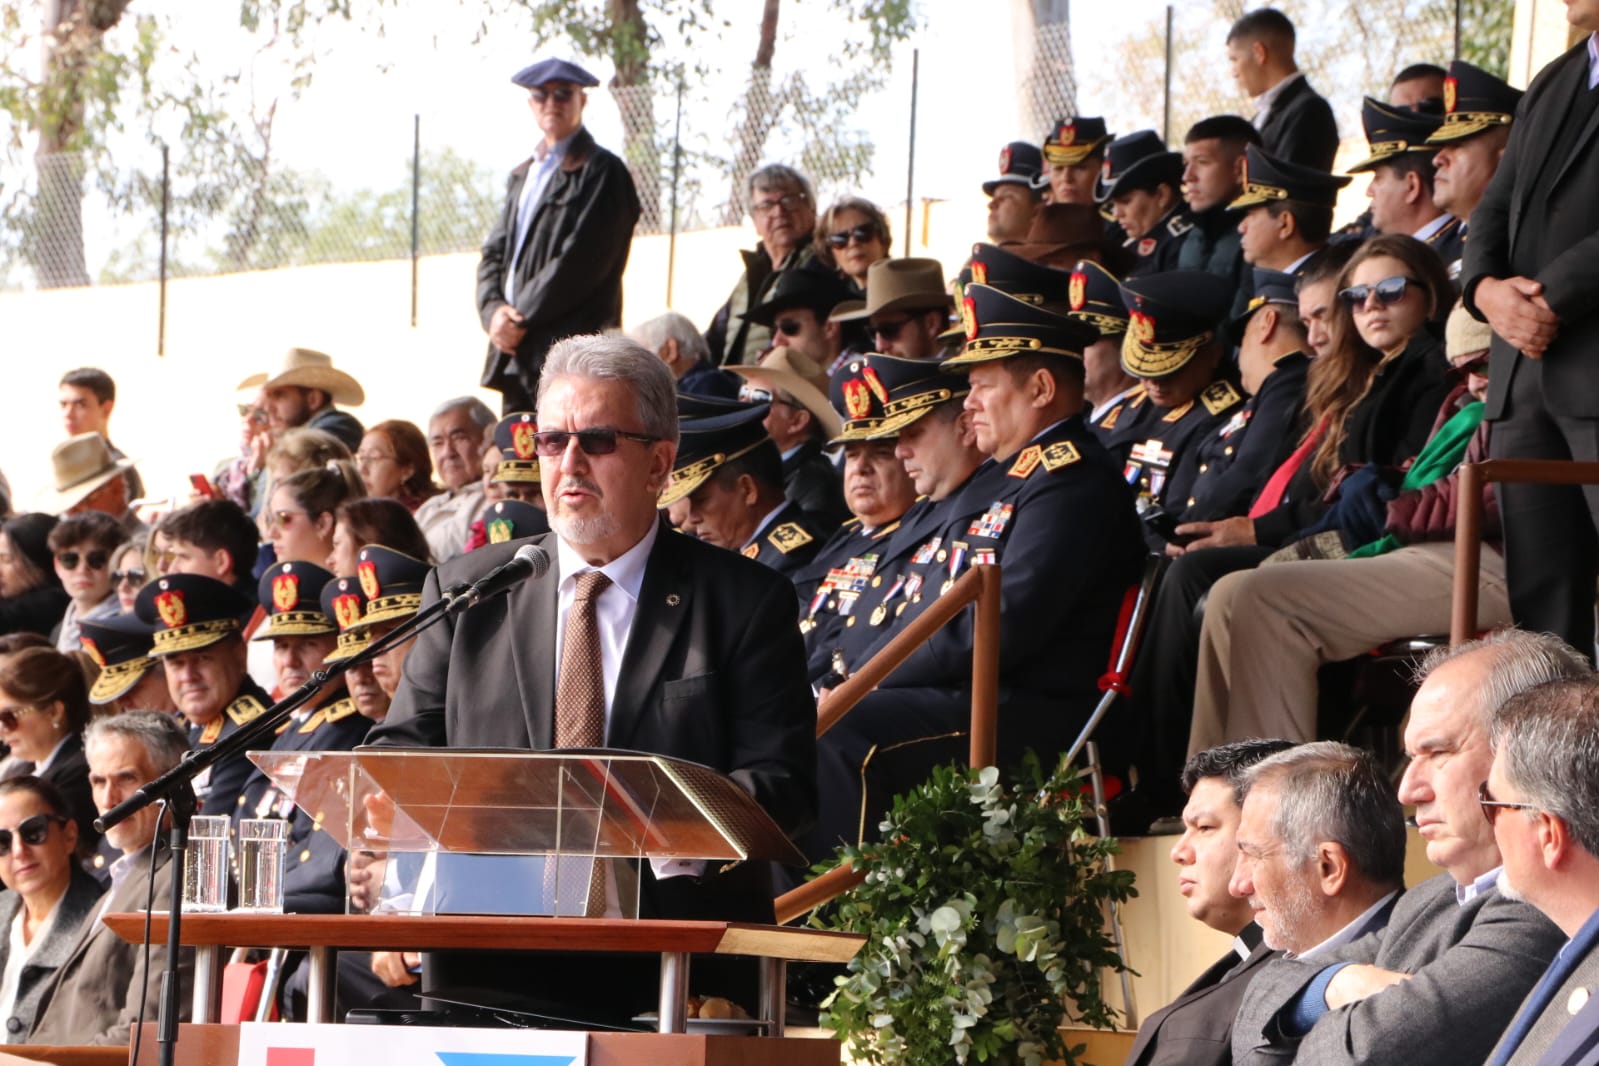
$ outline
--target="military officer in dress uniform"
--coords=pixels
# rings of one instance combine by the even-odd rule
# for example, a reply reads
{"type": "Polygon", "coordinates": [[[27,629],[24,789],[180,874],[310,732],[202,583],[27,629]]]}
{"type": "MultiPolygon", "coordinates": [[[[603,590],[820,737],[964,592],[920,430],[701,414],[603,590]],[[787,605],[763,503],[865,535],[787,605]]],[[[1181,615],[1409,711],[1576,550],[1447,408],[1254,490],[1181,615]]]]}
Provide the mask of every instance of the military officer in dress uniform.
{"type": "Polygon", "coordinates": [[[110,707],[110,713],[139,709],[176,713],[176,707],[167,686],[163,664],[151,655],[153,644],[153,629],[132,613],[80,621],[81,641],[84,650],[101,669],[89,692],[89,701],[98,707],[110,707]]]}
{"type": "Polygon", "coordinates": [[[1121,365],[1121,349],[1129,318],[1120,291],[1120,280],[1099,263],[1082,259],[1074,268],[1068,291],[1068,317],[1095,328],[1099,337],[1084,349],[1084,398],[1089,410],[1086,422],[1117,460],[1124,463],[1138,431],[1138,424],[1148,404],[1143,382],[1127,373],[1121,365]]]}
{"type": "MultiPolygon", "coordinates": [[[[501,499],[522,500],[542,510],[544,503],[541,492],[541,483],[533,435],[537,430],[535,415],[530,412],[513,412],[503,418],[495,427],[493,442],[500,452],[501,458],[490,480],[500,486],[501,499]]],[[[538,532],[548,532],[547,526],[538,532]]]]}
{"type": "MultiPolygon", "coordinates": [[[[201,752],[255,719],[271,705],[270,695],[248,676],[240,621],[253,609],[248,599],[231,585],[203,575],[173,573],[156,578],[140,591],[134,607],[139,618],[153,628],[152,655],[162,661],[172,700],[189,724],[191,745],[201,752]]],[[[245,782],[255,769],[242,752],[214,764],[195,778],[193,784],[201,813],[232,815],[245,782]]]]}
{"type": "Polygon", "coordinates": [[[1236,294],[1226,279],[1200,271],[1175,271],[1124,281],[1121,292],[1130,317],[1122,352],[1123,369],[1144,381],[1150,408],[1139,422],[1139,439],[1129,451],[1123,475],[1137,493],[1139,509],[1148,527],[1147,541],[1154,551],[1163,551],[1198,474],[1197,443],[1221,427],[1244,402],[1244,396],[1224,370],[1218,330],[1236,294]]]}
{"type": "Polygon", "coordinates": [[[1444,261],[1452,281],[1458,284],[1464,243],[1468,237],[1471,216],[1483,196],[1503,154],[1518,105],[1524,93],[1503,80],[1465,61],[1451,61],[1444,86],[1445,113],[1443,123],[1427,140],[1435,149],[1434,202],[1460,220],[1457,234],[1462,247],[1444,261]]]}
{"type": "MultiPolygon", "coordinates": [[[[965,401],[978,447],[992,457],[968,480],[946,512],[947,524],[904,565],[873,609],[883,642],[946,590],[970,566],[1000,563],[1005,609],[1001,624],[999,762],[1011,767],[1029,747],[1047,761],[1069,743],[1095,703],[1123,596],[1139,575],[1142,552],[1132,497],[1113,460],[1082,421],[1082,349],[1096,336],[1091,328],[976,283],[962,297],[969,343],[942,368],[971,389],[965,401]]],[[[818,742],[819,824],[800,844],[814,861],[828,856],[839,841],[870,833],[893,795],[923,781],[931,766],[962,754],[969,719],[972,635],[969,612],[937,632],[818,742]]]]}
{"type": "Polygon", "coordinates": [[[1350,183],[1350,178],[1279,160],[1252,144],[1246,148],[1242,193],[1226,206],[1237,218],[1243,259],[1256,270],[1264,269],[1297,275],[1307,262],[1328,243],[1339,191],[1350,183]]]}
{"type": "Polygon", "coordinates": [[[1119,137],[1109,143],[1095,191],[1096,202],[1111,206],[1116,221],[1128,235],[1126,245],[1134,259],[1127,276],[1139,276],[1173,269],[1181,239],[1191,228],[1181,194],[1183,155],[1169,150],[1154,130],[1142,130],[1119,137]]]}
{"type": "Polygon", "coordinates": [[[1067,308],[1070,271],[1040,264],[992,244],[974,244],[969,262],[970,278],[968,282],[987,285],[1034,305],[1062,314],[1067,308]]]}
{"type": "Polygon", "coordinates": [[[807,512],[784,496],[780,454],[763,424],[768,404],[758,404],[726,414],[685,421],[680,425],[680,441],[671,480],[658,501],[663,509],[682,501],[680,529],[705,541],[737,551],[791,578],[814,558],[827,537],[807,512]]]}
{"type": "Polygon", "coordinates": [[[1406,233],[1431,246],[1445,264],[1458,260],[1463,251],[1460,221],[1437,205],[1433,199],[1435,146],[1428,141],[1443,125],[1444,117],[1391,106],[1368,96],[1363,99],[1362,120],[1371,155],[1349,168],[1351,174],[1369,172],[1372,180],[1367,193],[1372,201],[1372,223],[1375,233],[1406,233]]]}
{"type": "Polygon", "coordinates": [[[1055,204],[1072,204],[1095,205],[1094,186],[1102,168],[1106,145],[1112,140],[1102,117],[1066,116],[1058,121],[1046,136],[1042,149],[1051,202],[1055,204]]]}

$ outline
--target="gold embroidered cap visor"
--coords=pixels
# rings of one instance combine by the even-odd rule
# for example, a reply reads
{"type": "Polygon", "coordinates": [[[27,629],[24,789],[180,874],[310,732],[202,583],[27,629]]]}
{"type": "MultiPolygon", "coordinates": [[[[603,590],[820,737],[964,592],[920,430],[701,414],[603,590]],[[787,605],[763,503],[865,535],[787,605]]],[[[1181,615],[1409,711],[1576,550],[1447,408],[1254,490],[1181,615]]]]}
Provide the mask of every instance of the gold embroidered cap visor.
{"type": "Polygon", "coordinates": [[[156,660],[147,656],[104,666],[88,693],[91,704],[101,705],[112,702],[133,688],[156,664],[156,660]]]}
{"type": "Polygon", "coordinates": [[[1140,341],[1133,330],[1129,330],[1123,340],[1121,363],[1124,370],[1130,375],[1146,379],[1163,377],[1182,369],[1208,343],[1214,339],[1215,333],[1208,331],[1193,337],[1168,342],[1140,341]]]}
{"type": "Polygon", "coordinates": [[[1498,126],[1511,124],[1514,116],[1504,113],[1479,111],[1475,112],[1457,112],[1445,115],[1443,125],[1427,139],[1427,144],[1435,146],[1468,138],[1498,126]]]}
{"type": "Polygon", "coordinates": [[[159,629],[154,633],[152,655],[158,658],[174,654],[205,648],[241,631],[239,620],[229,618],[182,625],[166,629],[159,629]]]}
{"type": "Polygon", "coordinates": [[[297,636],[315,636],[333,634],[339,632],[336,623],[321,611],[297,610],[270,614],[251,638],[252,642],[268,640],[278,637],[297,636]]]}
{"type": "Polygon", "coordinates": [[[884,418],[874,434],[865,439],[878,440],[896,437],[907,427],[913,424],[940,406],[947,403],[961,403],[970,392],[969,388],[942,387],[891,400],[884,408],[884,418]]]}
{"type": "MultiPolygon", "coordinates": [[[[324,663],[332,663],[347,660],[365,649],[370,643],[370,633],[363,629],[354,629],[339,634],[335,649],[325,657],[324,663]]],[[[355,623],[359,627],[365,623],[355,623]]]]}
{"type": "Polygon", "coordinates": [[[770,438],[764,438],[733,452],[719,452],[699,458],[672,471],[671,480],[658,498],[658,506],[663,508],[688,496],[708,480],[718,468],[752,451],[770,438]]]}
{"type": "Polygon", "coordinates": [[[415,615],[421,606],[422,596],[420,592],[381,596],[369,601],[361,621],[350,627],[347,633],[359,633],[379,623],[407,619],[415,615]]]}

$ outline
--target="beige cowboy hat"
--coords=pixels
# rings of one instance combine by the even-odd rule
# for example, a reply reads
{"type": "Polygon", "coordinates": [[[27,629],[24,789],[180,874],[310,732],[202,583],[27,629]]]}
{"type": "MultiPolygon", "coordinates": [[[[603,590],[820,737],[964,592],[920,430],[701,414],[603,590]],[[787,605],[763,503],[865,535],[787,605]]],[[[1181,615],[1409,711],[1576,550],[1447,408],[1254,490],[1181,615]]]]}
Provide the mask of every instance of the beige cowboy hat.
{"type": "MultiPolygon", "coordinates": [[[[756,365],[736,365],[725,368],[746,379],[750,386],[768,391],[775,389],[786,393],[808,411],[820,426],[827,441],[838,436],[842,428],[842,419],[827,398],[828,380],[826,372],[806,355],[793,349],[781,346],[773,349],[756,365]]],[[[751,399],[769,399],[769,397],[747,397],[751,399]]]]}
{"type": "Polygon", "coordinates": [[[945,287],[943,268],[937,259],[910,257],[879,260],[868,268],[865,305],[858,311],[842,314],[835,310],[829,321],[845,321],[866,318],[881,312],[900,310],[930,311],[950,308],[954,302],[945,287]]]}
{"type": "Polygon", "coordinates": [[[334,403],[355,407],[365,402],[364,389],[352,376],[333,367],[331,356],[318,351],[296,347],[288,350],[280,367],[274,371],[254,374],[243,380],[238,387],[240,390],[258,388],[268,389],[287,386],[318,389],[328,394],[334,403]]]}
{"type": "Polygon", "coordinates": [[[52,487],[42,491],[38,499],[37,510],[52,514],[60,514],[77,504],[111,480],[135,465],[136,459],[116,459],[106,441],[99,433],[91,431],[73,436],[53,448],[51,454],[53,477],[52,487]]]}

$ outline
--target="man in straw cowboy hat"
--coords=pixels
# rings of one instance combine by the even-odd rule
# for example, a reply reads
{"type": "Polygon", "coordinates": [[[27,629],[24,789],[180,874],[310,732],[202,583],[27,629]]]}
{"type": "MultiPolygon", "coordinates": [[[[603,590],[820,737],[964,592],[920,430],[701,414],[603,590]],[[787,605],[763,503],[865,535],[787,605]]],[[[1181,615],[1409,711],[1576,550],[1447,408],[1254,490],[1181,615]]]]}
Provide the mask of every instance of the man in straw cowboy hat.
{"type": "Polygon", "coordinates": [[[129,536],[144,530],[144,525],[131,509],[125,473],[137,460],[115,457],[104,437],[95,432],[86,432],[72,437],[51,449],[52,485],[41,493],[36,502],[36,510],[47,513],[61,515],[95,511],[115,517],[129,536]]]}
{"type": "Polygon", "coordinates": [[[832,320],[842,322],[868,318],[876,352],[912,359],[936,358],[939,350],[938,339],[948,325],[948,315],[953,302],[945,287],[942,267],[937,260],[928,258],[882,259],[868,268],[866,304],[859,310],[832,316],[832,320]]]}
{"type": "Polygon", "coordinates": [[[281,365],[274,371],[253,374],[240,383],[239,390],[258,388],[264,389],[264,403],[274,432],[301,426],[324,430],[345,443],[353,453],[359,446],[364,430],[360,422],[352,416],[335,408],[335,402],[358,407],[365,399],[363,387],[350,375],[334,367],[330,356],[318,351],[296,347],[288,350],[281,365]]]}
{"type": "Polygon", "coordinates": [[[809,513],[829,533],[848,517],[838,468],[823,450],[825,445],[840,433],[841,419],[828,400],[828,378],[822,368],[801,352],[781,346],[765,355],[758,366],[735,366],[730,369],[744,379],[740,400],[770,405],[763,424],[782,455],[784,495],[809,513]]]}

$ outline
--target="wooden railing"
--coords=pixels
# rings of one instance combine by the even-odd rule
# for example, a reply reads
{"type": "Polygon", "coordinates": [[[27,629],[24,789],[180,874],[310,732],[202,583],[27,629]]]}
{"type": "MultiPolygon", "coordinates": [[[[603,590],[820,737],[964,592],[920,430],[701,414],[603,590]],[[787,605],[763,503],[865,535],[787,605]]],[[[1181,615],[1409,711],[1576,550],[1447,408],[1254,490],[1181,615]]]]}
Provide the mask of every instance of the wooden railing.
{"type": "MultiPolygon", "coordinates": [[[[976,603],[973,638],[972,698],[968,764],[978,767],[992,765],[996,759],[1001,595],[1001,568],[997,565],[971,566],[950,588],[900,631],[871,659],[818,703],[817,736],[823,735],[937,631],[957,617],[970,604],[976,603]]],[[[784,925],[860,884],[865,876],[845,863],[775,899],[776,921],[784,925]]]]}
{"type": "Polygon", "coordinates": [[[1470,640],[1477,632],[1483,486],[1494,483],[1523,483],[1569,485],[1599,485],[1599,463],[1552,460],[1517,460],[1497,459],[1478,463],[1464,464],[1459,468],[1455,545],[1455,561],[1450,636],[1451,647],[1470,640]]]}

